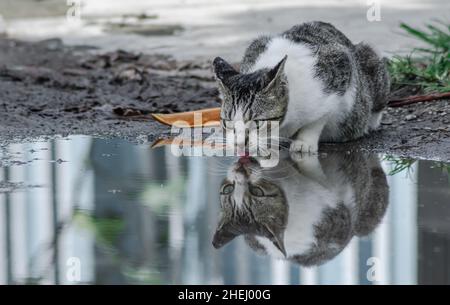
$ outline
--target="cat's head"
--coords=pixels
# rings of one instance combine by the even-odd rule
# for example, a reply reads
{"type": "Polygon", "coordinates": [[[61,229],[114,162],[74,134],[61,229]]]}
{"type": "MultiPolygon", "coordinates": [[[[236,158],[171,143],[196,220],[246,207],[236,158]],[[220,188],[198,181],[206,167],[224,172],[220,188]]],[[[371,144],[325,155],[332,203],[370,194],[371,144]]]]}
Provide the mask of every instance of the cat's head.
{"type": "Polygon", "coordinates": [[[223,128],[234,129],[234,123],[238,121],[247,125],[253,122],[259,122],[276,121],[281,122],[286,113],[288,101],[288,91],[287,80],[283,72],[287,56],[284,56],[274,67],[262,69],[246,74],[240,73],[222,58],[218,57],[214,59],[213,64],[214,72],[223,101],[221,109],[221,120],[223,128]]]}
{"type": "Polygon", "coordinates": [[[284,231],[286,227],[288,214],[288,205],[284,194],[282,190],[278,185],[267,179],[260,172],[261,169],[255,159],[246,157],[241,159],[232,166],[222,184],[220,191],[221,214],[216,231],[213,238],[213,244],[215,248],[220,248],[235,238],[240,235],[254,235],[266,237],[281,253],[286,254],[283,238],[284,231]]]}

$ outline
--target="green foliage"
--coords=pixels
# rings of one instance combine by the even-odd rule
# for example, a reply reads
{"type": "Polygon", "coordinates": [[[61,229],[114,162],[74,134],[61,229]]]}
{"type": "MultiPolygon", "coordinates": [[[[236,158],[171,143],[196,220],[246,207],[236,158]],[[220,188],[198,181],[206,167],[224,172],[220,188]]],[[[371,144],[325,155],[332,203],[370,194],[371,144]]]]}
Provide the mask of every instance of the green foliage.
{"type": "Polygon", "coordinates": [[[416,160],[407,158],[400,158],[393,156],[389,155],[386,155],[383,159],[384,161],[388,161],[392,164],[392,168],[388,174],[393,175],[397,174],[406,170],[408,174],[410,173],[412,169],[411,170],[412,165],[416,162],[416,160]]]}
{"type": "Polygon", "coordinates": [[[81,210],[77,210],[74,215],[74,222],[81,227],[90,231],[94,233],[96,237],[98,243],[107,247],[110,249],[115,249],[115,243],[120,233],[124,229],[124,224],[123,219],[115,218],[103,218],[95,217],[86,212],[81,210]]]}
{"type": "MultiPolygon", "coordinates": [[[[390,155],[385,155],[382,160],[389,162],[392,167],[388,174],[392,176],[405,171],[408,176],[412,171],[412,166],[417,160],[412,159],[408,158],[402,158],[390,155]]],[[[449,186],[450,184],[450,164],[440,161],[433,161],[431,167],[431,168],[439,170],[441,173],[445,174],[448,178],[449,186]]]]}
{"type": "Polygon", "coordinates": [[[180,197],[184,190],[185,186],[185,180],[181,177],[177,177],[179,178],[172,179],[165,184],[157,183],[150,183],[145,186],[145,190],[142,195],[142,200],[146,206],[150,207],[153,211],[160,214],[165,212],[169,207],[179,205],[180,197]]]}
{"type": "Polygon", "coordinates": [[[122,269],[123,274],[127,278],[127,282],[131,284],[159,285],[163,283],[160,272],[156,268],[146,267],[147,266],[134,267],[129,265],[125,265],[122,269]]]}
{"type": "Polygon", "coordinates": [[[423,92],[450,92],[450,26],[436,20],[435,24],[427,24],[425,30],[417,29],[403,23],[399,26],[408,34],[425,43],[425,47],[415,48],[408,56],[394,56],[389,63],[389,69],[394,86],[418,86],[423,92]]]}

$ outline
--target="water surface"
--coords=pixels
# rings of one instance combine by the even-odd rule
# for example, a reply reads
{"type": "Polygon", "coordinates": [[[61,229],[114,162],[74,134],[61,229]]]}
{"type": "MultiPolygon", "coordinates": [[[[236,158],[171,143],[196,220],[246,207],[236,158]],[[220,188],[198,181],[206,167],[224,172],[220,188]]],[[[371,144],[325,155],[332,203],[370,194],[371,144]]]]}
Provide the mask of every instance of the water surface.
{"type": "Polygon", "coordinates": [[[308,159],[299,165],[286,159],[281,161],[276,170],[261,170],[254,164],[248,179],[236,159],[213,157],[174,157],[168,148],[151,149],[149,144],[136,145],[120,140],[108,140],[79,136],[11,145],[2,150],[0,173],[0,284],[28,283],[61,284],[372,284],[450,284],[450,190],[448,165],[437,162],[399,159],[393,156],[358,154],[321,154],[318,165],[308,159]],[[248,189],[243,201],[254,206],[251,213],[224,220],[227,204],[239,202],[238,188],[250,182],[255,185],[251,195],[248,189]],[[257,175],[264,178],[264,182],[257,181],[257,175]],[[275,220],[267,215],[277,215],[275,220]]]}

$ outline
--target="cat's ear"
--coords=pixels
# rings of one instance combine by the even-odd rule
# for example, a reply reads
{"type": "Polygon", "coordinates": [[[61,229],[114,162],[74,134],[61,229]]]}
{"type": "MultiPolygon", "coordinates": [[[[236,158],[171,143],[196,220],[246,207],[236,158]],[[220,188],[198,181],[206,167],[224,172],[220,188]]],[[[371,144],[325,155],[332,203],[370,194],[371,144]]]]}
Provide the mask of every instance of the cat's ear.
{"type": "Polygon", "coordinates": [[[226,84],[229,77],[239,74],[230,64],[220,57],[216,57],[213,62],[213,71],[218,82],[222,89],[226,89],[226,84]]]}
{"type": "Polygon", "coordinates": [[[215,233],[213,239],[212,243],[215,248],[218,249],[220,248],[235,238],[238,235],[228,229],[230,228],[230,221],[226,217],[222,217],[218,225],[215,233]]]}
{"type": "Polygon", "coordinates": [[[288,56],[286,54],[274,67],[267,72],[268,79],[269,81],[268,85],[265,86],[264,91],[268,91],[274,87],[280,82],[282,74],[283,74],[286,61],[287,61],[288,56]]]}
{"type": "Polygon", "coordinates": [[[276,232],[270,226],[266,225],[264,225],[264,226],[266,230],[269,235],[269,238],[275,246],[276,247],[282,252],[285,257],[287,257],[287,253],[284,244],[284,231],[276,232]]]}

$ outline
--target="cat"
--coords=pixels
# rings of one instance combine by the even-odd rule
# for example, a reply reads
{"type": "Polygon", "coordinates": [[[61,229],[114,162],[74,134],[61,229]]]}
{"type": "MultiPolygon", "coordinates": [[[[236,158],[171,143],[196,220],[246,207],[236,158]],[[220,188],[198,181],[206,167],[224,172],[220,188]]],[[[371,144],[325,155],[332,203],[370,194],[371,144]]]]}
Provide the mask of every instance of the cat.
{"type": "MultiPolygon", "coordinates": [[[[246,50],[240,66],[240,73],[221,57],[216,57],[213,62],[213,69],[222,100],[220,116],[223,126],[232,129],[235,122],[240,121],[245,123],[275,121],[280,122],[280,137],[291,139],[290,150],[296,152],[317,152],[319,141],[343,142],[357,139],[376,129],[380,124],[383,109],[387,104],[390,87],[390,81],[385,62],[370,46],[364,43],[354,44],[342,33],[329,23],[316,21],[297,25],[279,35],[273,36],[262,36],[253,41],[246,50]]],[[[242,135],[236,144],[241,148],[245,146],[246,137],[242,135]]]]}
{"type": "Polygon", "coordinates": [[[372,232],[381,221],[388,206],[388,187],[385,174],[376,155],[360,154],[331,153],[325,156],[308,155],[299,160],[294,160],[290,157],[282,157],[277,167],[269,168],[259,166],[257,159],[242,157],[230,167],[220,189],[221,215],[212,241],[214,248],[220,248],[238,236],[243,235],[247,244],[258,253],[289,260],[304,266],[320,265],[331,259],[341,252],[354,236],[364,236],[372,232]]]}

